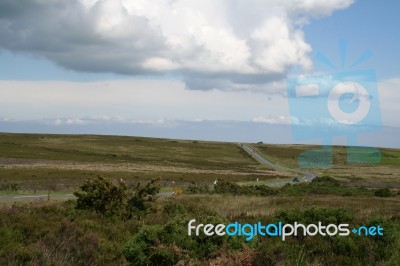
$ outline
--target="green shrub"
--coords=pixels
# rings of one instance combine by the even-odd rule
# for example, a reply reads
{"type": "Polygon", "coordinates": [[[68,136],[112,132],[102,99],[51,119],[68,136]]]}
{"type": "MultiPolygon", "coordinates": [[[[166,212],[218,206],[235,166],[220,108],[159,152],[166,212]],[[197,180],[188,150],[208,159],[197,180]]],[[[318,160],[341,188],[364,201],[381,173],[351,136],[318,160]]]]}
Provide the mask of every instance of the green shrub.
{"type": "Polygon", "coordinates": [[[163,213],[169,215],[181,215],[187,213],[187,210],[185,206],[175,201],[170,200],[166,202],[163,208],[163,213]]]}
{"type": "Polygon", "coordinates": [[[93,178],[85,181],[78,191],[75,191],[74,194],[77,198],[77,202],[76,209],[86,209],[93,210],[98,213],[106,216],[110,216],[122,213],[126,204],[126,200],[128,188],[125,183],[111,179],[107,177],[97,176],[97,178],[93,178]]]}
{"type": "Polygon", "coordinates": [[[354,194],[350,191],[347,191],[343,192],[342,196],[348,197],[349,196],[353,196],[354,194]]]}
{"type": "Polygon", "coordinates": [[[242,190],[240,186],[238,184],[231,182],[222,180],[218,180],[218,181],[214,186],[214,192],[220,194],[230,194],[237,195],[241,194],[242,190]]]}
{"type": "Polygon", "coordinates": [[[374,191],[374,196],[379,197],[389,197],[393,196],[391,192],[388,188],[384,188],[382,189],[378,189],[374,191]]]}
{"type": "Polygon", "coordinates": [[[246,186],[241,188],[244,189],[244,194],[247,195],[267,196],[279,194],[278,193],[278,191],[272,188],[265,185],[250,185],[252,186],[246,186]]]}
{"type": "Polygon", "coordinates": [[[185,193],[190,194],[205,194],[210,193],[210,191],[209,186],[205,185],[190,184],[190,185],[185,188],[184,191],[185,193]]]}
{"type": "Polygon", "coordinates": [[[157,195],[160,191],[160,186],[155,183],[159,180],[153,179],[143,187],[139,182],[133,190],[130,197],[127,202],[127,217],[130,218],[136,215],[140,219],[143,215],[147,214],[147,213],[157,198],[157,195]]]}
{"type": "Polygon", "coordinates": [[[20,185],[17,183],[10,183],[6,182],[8,183],[2,183],[0,186],[0,190],[5,191],[16,191],[20,190],[20,185]]]}
{"type": "Polygon", "coordinates": [[[320,176],[322,177],[317,177],[312,180],[311,184],[313,185],[317,185],[322,186],[320,185],[329,186],[340,186],[340,182],[337,180],[329,176],[320,176]]]}
{"type": "Polygon", "coordinates": [[[235,183],[227,181],[221,180],[220,179],[218,183],[214,185],[214,192],[220,194],[244,195],[263,196],[275,195],[279,192],[278,191],[272,188],[265,185],[259,185],[241,186],[235,183]]]}
{"type": "Polygon", "coordinates": [[[120,216],[126,218],[131,218],[135,216],[140,218],[149,211],[150,208],[156,199],[161,187],[156,184],[157,180],[151,180],[150,182],[143,186],[139,183],[134,187],[129,187],[121,180],[117,181],[106,177],[99,176],[88,180],[80,187],[80,190],[73,192],[77,199],[76,209],[93,210],[97,213],[107,216],[120,216]]]}

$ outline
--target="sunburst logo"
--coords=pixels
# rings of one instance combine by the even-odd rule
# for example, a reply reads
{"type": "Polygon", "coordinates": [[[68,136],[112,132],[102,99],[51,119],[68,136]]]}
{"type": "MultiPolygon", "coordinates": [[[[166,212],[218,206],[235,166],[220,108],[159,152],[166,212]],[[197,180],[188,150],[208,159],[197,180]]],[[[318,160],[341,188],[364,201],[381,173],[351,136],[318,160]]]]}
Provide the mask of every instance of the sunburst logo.
{"type": "Polygon", "coordinates": [[[381,156],[378,149],[369,147],[365,148],[360,146],[358,139],[361,134],[376,131],[381,128],[381,123],[376,74],[373,69],[354,70],[372,56],[372,52],[367,50],[360,54],[356,60],[346,67],[347,51],[347,41],[339,41],[341,68],[321,52],[316,54],[316,59],[326,65],[332,68],[332,72],[309,76],[301,76],[287,79],[287,90],[291,120],[292,136],[295,141],[305,141],[320,140],[323,149],[303,152],[299,158],[299,166],[303,168],[327,168],[332,167],[332,144],[335,138],[347,137],[347,163],[352,164],[357,163],[362,164],[379,163],[381,156]]]}

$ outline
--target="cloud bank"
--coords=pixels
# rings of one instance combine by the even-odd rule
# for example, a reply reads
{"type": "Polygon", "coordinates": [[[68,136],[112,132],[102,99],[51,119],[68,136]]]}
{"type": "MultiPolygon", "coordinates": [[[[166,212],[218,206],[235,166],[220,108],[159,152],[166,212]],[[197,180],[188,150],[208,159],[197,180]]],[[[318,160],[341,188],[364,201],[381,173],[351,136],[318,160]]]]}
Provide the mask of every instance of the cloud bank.
{"type": "Polygon", "coordinates": [[[130,1],[126,0],[18,0],[1,0],[0,5],[0,47],[13,52],[26,54],[47,59],[65,68],[85,72],[110,72],[129,75],[155,75],[166,74],[181,78],[186,84],[187,89],[234,89],[238,90],[261,89],[276,90],[273,83],[282,79],[292,65],[298,65],[307,70],[313,66],[309,58],[311,47],[306,41],[302,28],[309,20],[331,15],[334,11],[346,8],[352,4],[353,0],[272,0],[268,1],[254,0],[223,0],[219,1],[205,0],[155,0],[151,1],[141,0],[130,1]]]}

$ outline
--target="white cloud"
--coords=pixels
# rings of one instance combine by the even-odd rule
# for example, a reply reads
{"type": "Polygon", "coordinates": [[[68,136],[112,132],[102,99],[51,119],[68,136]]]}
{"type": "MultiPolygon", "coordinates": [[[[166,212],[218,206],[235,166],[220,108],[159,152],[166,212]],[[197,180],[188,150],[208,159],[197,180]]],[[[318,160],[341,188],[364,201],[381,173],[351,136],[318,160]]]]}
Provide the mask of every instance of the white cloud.
{"type": "Polygon", "coordinates": [[[51,124],[58,125],[82,125],[87,123],[87,122],[79,118],[67,118],[61,119],[63,118],[58,118],[53,121],[50,121],[51,124]]]}
{"type": "Polygon", "coordinates": [[[261,123],[274,124],[289,125],[291,122],[290,117],[284,116],[285,115],[281,115],[279,116],[272,116],[264,117],[260,116],[252,119],[253,122],[261,123]]]}
{"type": "Polygon", "coordinates": [[[227,0],[216,1],[210,0],[156,0],[152,1],[140,0],[133,1],[123,0],[74,0],[32,1],[16,2],[12,0],[3,0],[0,4],[0,46],[11,51],[26,53],[45,58],[65,67],[79,71],[100,72],[112,72],[132,75],[147,74],[155,75],[166,72],[180,75],[190,89],[192,85],[197,89],[228,88],[245,87],[249,89],[259,88],[260,84],[264,84],[281,79],[292,65],[299,65],[306,69],[310,68],[312,64],[308,56],[312,48],[305,40],[301,24],[312,18],[328,16],[337,10],[345,8],[352,4],[352,0],[299,0],[295,1],[227,0]],[[192,77],[199,77],[206,82],[201,86],[195,86],[192,77]]]}

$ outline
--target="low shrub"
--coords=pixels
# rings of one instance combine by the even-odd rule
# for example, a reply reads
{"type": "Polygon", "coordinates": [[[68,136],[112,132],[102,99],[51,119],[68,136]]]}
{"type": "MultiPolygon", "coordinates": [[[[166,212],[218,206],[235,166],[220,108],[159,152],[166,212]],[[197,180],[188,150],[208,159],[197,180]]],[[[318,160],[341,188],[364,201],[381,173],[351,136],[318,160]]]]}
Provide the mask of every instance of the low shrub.
{"type": "Polygon", "coordinates": [[[107,216],[120,215],[123,213],[127,198],[128,188],[125,183],[108,178],[109,177],[98,176],[97,178],[93,178],[86,181],[81,185],[80,190],[74,192],[74,194],[77,198],[77,202],[76,209],[86,209],[93,210],[98,213],[107,216]]]}
{"type": "Polygon", "coordinates": [[[128,218],[136,217],[140,219],[143,215],[147,213],[156,199],[161,187],[156,184],[157,180],[151,180],[150,182],[143,186],[139,183],[133,187],[129,187],[121,180],[117,180],[106,177],[99,176],[96,178],[88,179],[80,188],[80,190],[74,192],[74,194],[77,198],[76,208],[83,210],[92,210],[99,214],[106,216],[120,216],[124,218],[128,218]]]}
{"type": "Polygon", "coordinates": [[[399,251],[399,233],[398,228],[400,221],[395,219],[390,219],[379,217],[375,218],[371,218],[366,221],[357,221],[347,209],[327,207],[314,207],[303,210],[293,209],[277,212],[272,219],[274,222],[281,221],[284,223],[292,223],[296,222],[306,224],[315,223],[318,221],[325,225],[331,223],[335,224],[346,223],[350,224],[350,228],[364,225],[368,227],[380,225],[384,230],[384,236],[358,236],[351,233],[347,236],[325,236],[318,235],[311,237],[300,234],[296,236],[292,236],[284,241],[278,238],[268,237],[260,238],[253,264],[254,265],[350,265],[398,265],[399,251]]]}
{"type": "Polygon", "coordinates": [[[259,185],[241,186],[235,183],[227,181],[221,180],[220,179],[218,183],[214,185],[214,192],[220,194],[244,195],[263,196],[267,196],[279,194],[277,190],[272,188],[265,185],[259,185]]]}
{"type": "Polygon", "coordinates": [[[135,216],[140,219],[144,215],[148,213],[156,199],[158,194],[160,190],[160,186],[155,183],[159,180],[153,178],[150,182],[143,186],[139,183],[134,187],[133,191],[130,191],[129,200],[128,198],[127,204],[126,211],[127,209],[126,217],[131,218],[135,216]]]}
{"type": "Polygon", "coordinates": [[[177,216],[169,222],[165,224],[147,225],[143,226],[137,234],[130,240],[126,244],[122,250],[128,262],[132,265],[173,265],[182,260],[187,261],[191,259],[206,259],[210,256],[219,252],[224,247],[228,250],[241,250],[244,245],[244,239],[237,237],[223,237],[215,235],[209,236],[202,234],[198,236],[188,236],[187,227],[188,222],[194,218],[202,223],[206,224],[210,223],[212,224],[227,223],[224,219],[217,215],[202,215],[195,217],[192,214],[188,215],[181,215],[177,216]]]}
{"type": "Polygon", "coordinates": [[[312,185],[316,185],[321,186],[321,185],[328,186],[340,186],[340,182],[337,180],[329,176],[320,176],[322,177],[317,177],[313,179],[311,183],[312,185]]]}
{"type": "Polygon", "coordinates": [[[185,188],[184,191],[187,194],[205,194],[210,193],[210,191],[209,186],[205,185],[190,184],[190,185],[185,188]]]}
{"type": "Polygon", "coordinates": [[[174,201],[171,200],[166,202],[163,208],[163,213],[169,215],[182,215],[186,213],[187,213],[187,208],[183,205],[175,201],[174,201]]]}
{"type": "Polygon", "coordinates": [[[0,184],[0,190],[5,191],[16,191],[20,190],[20,185],[17,183],[11,182],[13,183],[6,182],[8,183],[4,183],[0,184]]]}
{"type": "Polygon", "coordinates": [[[389,197],[393,196],[391,192],[388,188],[384,188],[382,189],[378,189],[374,191],[374,196],[379,197],[389,197]]]}
{"type": "Polygon", "coordinates": [[[307,224],[310,223],[320,222],[324,224],[335,223],[333,224],[346,223],[350,223],[354,218],[352,214],[348,210],[343,208],[315,207],[311,207],[300,211],[297,209],[291,209],[283,211],[279,211],[275,216],[275,219],[283,222],[284,223],[293,223],[295,222],[307,224]]]}

